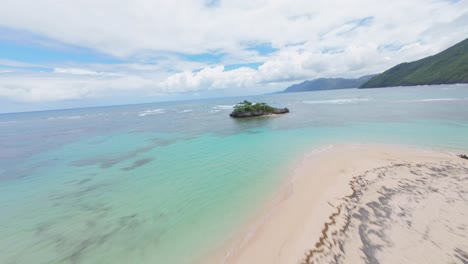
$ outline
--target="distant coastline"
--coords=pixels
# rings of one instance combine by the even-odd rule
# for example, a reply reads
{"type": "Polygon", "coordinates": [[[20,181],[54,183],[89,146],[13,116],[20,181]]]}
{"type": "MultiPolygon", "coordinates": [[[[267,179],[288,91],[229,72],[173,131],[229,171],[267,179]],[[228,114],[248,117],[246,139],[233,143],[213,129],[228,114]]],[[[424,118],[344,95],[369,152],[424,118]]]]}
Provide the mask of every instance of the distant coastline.
{"type": "Polygon", "coordinates": [[[375,74],[371,75],[367,75],[356,79],[336,78],[321,78],[312,80],[308,80],[301,83],[295,84],[287,88],[283,91],[281,93],[301,92],[314,91],[332,90],[345,89],[357,88],[375,76],[375,74]]]}
{"type": "Polygon", "coordinates": [[[320,78],[306,81],[292,85],[279,93],[301,92],[331,90],[358,88],[376,88],[408,86],[455,84],[468,83],[468,44],[468,38],[463,41],[437,54],[412,62],[407,62],[399,64],[379,74],[371,74],[354,79],[338,78],[320,78]]]}

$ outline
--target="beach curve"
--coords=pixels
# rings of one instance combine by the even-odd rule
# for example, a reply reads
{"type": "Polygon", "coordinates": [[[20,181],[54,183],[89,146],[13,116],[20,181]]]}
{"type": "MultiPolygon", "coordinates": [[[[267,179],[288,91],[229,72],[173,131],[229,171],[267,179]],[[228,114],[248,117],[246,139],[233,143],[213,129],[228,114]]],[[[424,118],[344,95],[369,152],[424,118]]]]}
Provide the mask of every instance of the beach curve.
{"type": "Polygon", "coordinates": [[[439,263],[443,262],[466,263],[468,239],[464,234],[468,225],[468,162],[449,152],[390,145],[373,145],[349,144],[329,147],[304,156],[275,197],[282,197],[267,205],[259,216],[233,239],[204,262],[211,263],[369,263],[439,263]]]}

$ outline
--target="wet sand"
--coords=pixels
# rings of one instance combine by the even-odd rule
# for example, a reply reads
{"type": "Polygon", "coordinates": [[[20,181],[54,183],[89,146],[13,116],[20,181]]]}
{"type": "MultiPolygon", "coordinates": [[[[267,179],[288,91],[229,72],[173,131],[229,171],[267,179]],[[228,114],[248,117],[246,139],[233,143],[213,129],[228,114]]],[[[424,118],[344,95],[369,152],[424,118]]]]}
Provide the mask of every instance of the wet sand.
{"type": "Polygon", "coordinates": [[[249,225],[205,262],[212,263],[468,263],[468,161],[447,152],[383,145],[346,145],[329,147],[306,155],[279,191],[249,225]]]}

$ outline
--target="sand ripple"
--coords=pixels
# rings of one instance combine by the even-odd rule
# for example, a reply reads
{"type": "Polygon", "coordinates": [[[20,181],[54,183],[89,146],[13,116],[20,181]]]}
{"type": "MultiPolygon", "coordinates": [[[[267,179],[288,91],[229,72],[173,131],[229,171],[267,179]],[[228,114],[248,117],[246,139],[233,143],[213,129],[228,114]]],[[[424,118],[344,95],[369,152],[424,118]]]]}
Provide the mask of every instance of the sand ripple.
{"type": "Polygon", "coordinates": [[[395,164],[374,169],[354,178],[351,184],[353,193],[343,199],[343,203],[337,206],[336,212],[329,217],[322,230],[322,235],[313,248],[307,252],[303,263],[468,263],[468,162],[441,161],[439,162],[430,162],[395,164]]]}

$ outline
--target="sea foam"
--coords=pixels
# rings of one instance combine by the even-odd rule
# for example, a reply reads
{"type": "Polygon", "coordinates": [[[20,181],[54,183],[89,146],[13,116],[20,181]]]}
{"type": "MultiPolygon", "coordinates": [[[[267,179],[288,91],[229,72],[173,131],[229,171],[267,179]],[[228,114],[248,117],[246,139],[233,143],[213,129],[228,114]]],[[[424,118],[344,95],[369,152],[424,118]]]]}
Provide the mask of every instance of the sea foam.
{"type": "Polygon", "coordinates": [[[149,110],[142,111],[138,113],[138,116],[142,117],[150,115],[156,115],[165,113],[165,110],[163,109],[147,109],[149,110]]]}
{"type": "Polygon", "coordinates": [[[422,102],[432,102],[449,101],[459,101],[468,100],[468,98],[430,98],[428,99],[407,100],[400,100],[395,102],[405,103],[422,102]]]}
{"type": "Polygon", "coordinates": [[[367,98],[350,98],[346,99],[341,99],[323,100],[308,100],[302,101],[303,103],[308,104],[346,104],[364,102],[370,101],[373,99],[367,98]]]}

